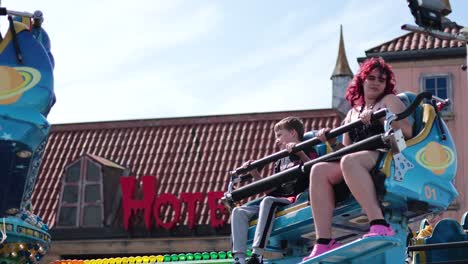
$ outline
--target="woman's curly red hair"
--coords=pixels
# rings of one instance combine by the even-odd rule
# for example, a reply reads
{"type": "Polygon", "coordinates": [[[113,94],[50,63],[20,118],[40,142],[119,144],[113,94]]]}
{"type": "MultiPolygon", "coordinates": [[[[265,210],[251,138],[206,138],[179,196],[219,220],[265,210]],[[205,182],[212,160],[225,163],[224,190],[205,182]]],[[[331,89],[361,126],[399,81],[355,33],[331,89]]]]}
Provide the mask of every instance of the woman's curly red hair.
{"type": "Polygon", "coordinates": [[[358,72],[353,79],[347,88],[345,98],[350,103],[351,107],[364,105],[364,91],[363,86],[364,82],[371,71],[377,68],[381,74],[385,74],[387,78],[386,81],[386,86],[384,92],[379,100],[388,94],[395,94],[395,86],[396,82],[394,73],[390,65],[389,65],[380,57],[373,57],[363,62],[358,72]]]}

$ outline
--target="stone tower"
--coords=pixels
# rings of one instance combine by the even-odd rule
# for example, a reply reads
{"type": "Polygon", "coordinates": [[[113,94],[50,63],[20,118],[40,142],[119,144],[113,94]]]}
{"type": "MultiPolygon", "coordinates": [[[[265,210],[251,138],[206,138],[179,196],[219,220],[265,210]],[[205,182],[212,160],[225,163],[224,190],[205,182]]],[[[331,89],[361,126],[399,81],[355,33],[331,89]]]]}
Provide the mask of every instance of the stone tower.
{"type": "Polygon", "coordinates": [[[346,55],[343,38],[342,26],[340,24],[340,35],[338,55],[335,67],[331,77],[332,83],[332,108],[340,111],[346,114],[350,107],[348,103],[345,98],[345,94],[346,88],[353,77],[353,74],[350,68],[346,55]]]}

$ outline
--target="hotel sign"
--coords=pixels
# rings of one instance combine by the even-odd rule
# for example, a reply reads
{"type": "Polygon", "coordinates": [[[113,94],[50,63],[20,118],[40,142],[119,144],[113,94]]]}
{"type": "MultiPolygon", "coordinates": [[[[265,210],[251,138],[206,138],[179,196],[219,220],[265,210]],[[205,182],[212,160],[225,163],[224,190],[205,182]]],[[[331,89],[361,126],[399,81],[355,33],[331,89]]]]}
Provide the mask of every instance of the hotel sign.
{"type": "Polygon", "coordinates": [[[144,176],[141,178],[143,195],[142,199],[136,199],[135,195],[137,188],[137,179],[133,176],[126,176],[120,178],[124,219],[124,229],[128,230],[131,222],[132,216],[138,213],[143,213],[145,225],[147,230],[151,230],[154,218],[157,226],[167,229],[172,229],[180,222],[182,209],[182,204],[185,204],[188,218],[188,226],[191,230],[196,224],[197,218],[197,203],[203,203],[206,196],[210,215],[210,223],[213,228],[218,228],[224,226],[226,221],[224,217],[225,213],[225,207],[219,201],[223,196],[224,192],[208,192],[204,194],[200,192],[190,193],[181,193],[178,197],[170,193],[164,193],[157,196],[157,184],[156,177],[152,176],[144,176]],[[161,212],[165,206],[169,206],[173,209],[172,219],[169,221],[163,221],[163,217],[161,217],[161,212]]]}

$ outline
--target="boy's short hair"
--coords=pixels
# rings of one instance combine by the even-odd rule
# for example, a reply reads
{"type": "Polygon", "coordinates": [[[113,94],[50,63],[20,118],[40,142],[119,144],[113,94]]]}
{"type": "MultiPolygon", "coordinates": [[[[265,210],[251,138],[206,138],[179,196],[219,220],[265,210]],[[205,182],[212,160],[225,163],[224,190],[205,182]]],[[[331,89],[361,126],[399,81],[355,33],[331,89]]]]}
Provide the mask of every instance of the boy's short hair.
{"type": "Polygon", "coordinates": [[[304,127],[303,123],[301,119],[297,117],[290,116],[283,119],[277,123],[276,123],[274,127],[274,131],[277,131],[281,129],[291,130],[295,130],[297,132],[298,138],[301,142],[303,140],[304,132],[304,127]]]}

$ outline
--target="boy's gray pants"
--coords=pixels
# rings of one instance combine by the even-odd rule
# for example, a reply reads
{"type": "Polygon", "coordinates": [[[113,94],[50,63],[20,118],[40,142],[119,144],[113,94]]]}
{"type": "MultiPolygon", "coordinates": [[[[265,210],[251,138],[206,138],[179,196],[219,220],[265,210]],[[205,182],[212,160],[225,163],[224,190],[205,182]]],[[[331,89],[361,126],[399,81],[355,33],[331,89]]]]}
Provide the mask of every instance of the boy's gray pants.
{"type": "Polygon", "coordinates": [[[232,254],[245,254],[247,247],[247,239],[249,223],[258,213],[258,219],[252,249],[257,248],[264,249],[267,244],[273,225],[275,212],[278,206],[286,205],[291,203],[288,199],[269,196],[265,196],[259,205],[246,205],[234,208],[231,217],[231,235],[233,248],[232,249],[232,254]]]}

